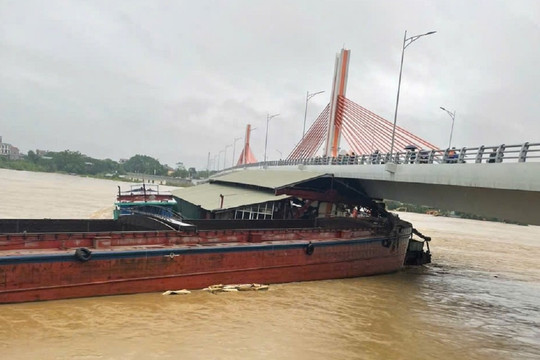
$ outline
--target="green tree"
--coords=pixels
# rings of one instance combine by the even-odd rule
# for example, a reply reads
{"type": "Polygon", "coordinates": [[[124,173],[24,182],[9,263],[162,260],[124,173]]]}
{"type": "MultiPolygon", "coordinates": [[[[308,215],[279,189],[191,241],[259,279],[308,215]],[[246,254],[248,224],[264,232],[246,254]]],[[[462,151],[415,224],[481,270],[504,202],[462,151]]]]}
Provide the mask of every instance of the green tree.
{"type": "Polygon", "coordinates": [[[30,150],[27,155],[27,160],[33,163],[36,163],[39,159],[39,157],[34,151],[30,150]]]}
{"type": "Polygon", "coordinates": [[[184,178],[188,177],[189,173],[185,168],[183,169],[178,168],[173,172],[172,176],[178,178],[184,178]]]}
{"type": "Polygon", "coordinates": [[[48,153],[52,158],[52,162],[55,166],[58,171],[69,173],[83,174],[88,173],[86,167],[87,157],[79,152],[75,151],[66,150],[61,152],[55,153],[48,153]]]}
{"type": "Polygon", "coordinates": [[[151,157],[144,155],[139,155],[139,154],[132,157],[127,161],[123,164],[123,168],[128,172],[140,173],[144,174],[157,175],[167,175],[167,168],[163,165],[159,163],[159,161],[151,157]]]}

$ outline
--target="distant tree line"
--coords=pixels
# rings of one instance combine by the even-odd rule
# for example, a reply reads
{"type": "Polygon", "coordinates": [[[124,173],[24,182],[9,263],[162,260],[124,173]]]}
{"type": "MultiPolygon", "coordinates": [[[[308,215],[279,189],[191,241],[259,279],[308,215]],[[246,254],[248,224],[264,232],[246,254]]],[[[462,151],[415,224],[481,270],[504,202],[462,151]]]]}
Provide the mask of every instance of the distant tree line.
{"type": "Polygon", "coordinates": [[[46,172],[53,172],[102,177],[120,177],[128,173],[137,173],[151,175],[168,176],[180,178],[190,178],[195,179],[208,177],[210,174],[206,171],[198,171],[194,168],[185,169],[182,165],[174,169],[165,164],[161,164],[158,160],[146,155],[136,155],[132,157],[124,163],[120,163],[110,159],[100,160],[84,155],[77,151],[66,150],[59,152],[49,152],[39,155],[33,151],[29,151],[27,155],[18,160],[11,160],[6,157],[0,156],[0,168],[5,168],[19,170],[46,172]]]}

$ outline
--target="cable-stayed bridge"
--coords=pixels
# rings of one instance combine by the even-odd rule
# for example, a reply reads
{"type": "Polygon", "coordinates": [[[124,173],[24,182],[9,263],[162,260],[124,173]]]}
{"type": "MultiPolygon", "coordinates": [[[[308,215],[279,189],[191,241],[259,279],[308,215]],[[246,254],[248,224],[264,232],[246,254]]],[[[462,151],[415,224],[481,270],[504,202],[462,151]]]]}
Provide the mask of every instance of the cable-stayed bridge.
{"type": "Polygon", "coordinates": [[[333,89],[330,101],[289,155],[286,160],[257,162],[249,147],[249,126],[244,147],[236,167],[227,170],[256,169],[299,171],[332,174],[335,178],[356,179],[360,191],[375,199],[388,199],[469,213],[524,223],[540,225],[540,142],[518,144],[439,149],[434,145],[346,98],[346,88],[348,68],[349,50],[342,50],[336,60],[333,89]],[[348,146],[347,151],[341,142],[343,137],[348,146]]]}

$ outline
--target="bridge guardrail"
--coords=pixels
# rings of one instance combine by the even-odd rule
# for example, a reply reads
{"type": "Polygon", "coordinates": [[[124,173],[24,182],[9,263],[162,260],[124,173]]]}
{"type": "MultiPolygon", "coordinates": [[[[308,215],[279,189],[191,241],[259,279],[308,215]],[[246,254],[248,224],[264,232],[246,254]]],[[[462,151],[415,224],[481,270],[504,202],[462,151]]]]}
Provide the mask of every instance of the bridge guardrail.
{"type": "Polygon", "coordinates": [[[459,149],[455,148],[428,150],[408,150],[404,152],[397,152],[393,154],[376,151],[371,154],[364,154],[360,155],[350,154],[333,157],[320,156],[312,158],[279,160],[255,163],[236,166],[230,169],[249,167],[279,166],[302,165],[356,165],[383,164],[393,162],[397,164],[452,164],[479,163],[540,162],[540,143],[531,143],[527,142],[522,144],[507,145],[503,144],[494,146],[464,147],[459,149]]]}

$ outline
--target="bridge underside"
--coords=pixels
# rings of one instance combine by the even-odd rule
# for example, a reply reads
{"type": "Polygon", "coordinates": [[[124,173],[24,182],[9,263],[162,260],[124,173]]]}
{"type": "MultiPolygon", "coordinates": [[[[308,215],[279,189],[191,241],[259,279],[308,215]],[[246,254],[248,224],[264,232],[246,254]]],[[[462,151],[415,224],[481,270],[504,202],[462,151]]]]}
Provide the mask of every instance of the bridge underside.
{"type": "Polygon", "coordinates": [[[385,181],[364,180],[360,182],[367,193],[370,197],[389,199],[402,202],[429,206],[440,209],[459,211],[486,217],[487,218],[495,218],[535,225],[540,225],[540,193],[527,191],[468,187],[414,183],[400,183],[385,181]]]}
{"type": "Polygon", "coordinates": [[[297,166],[279,166],[280,170],[307,172],[315,171],[333,175],[335,179],[355,179],[359,191],[372,198],[392,200],[453,211],[460,211],[480,216],[528,224],[540,225],[540,182],[538,176],[540,172],[540,163],[515,163],[513,164],[456,164],[447,166],[423,164],[398,165],[394,164],[378,165],[316,166],[303,165],[297,166]]]}

